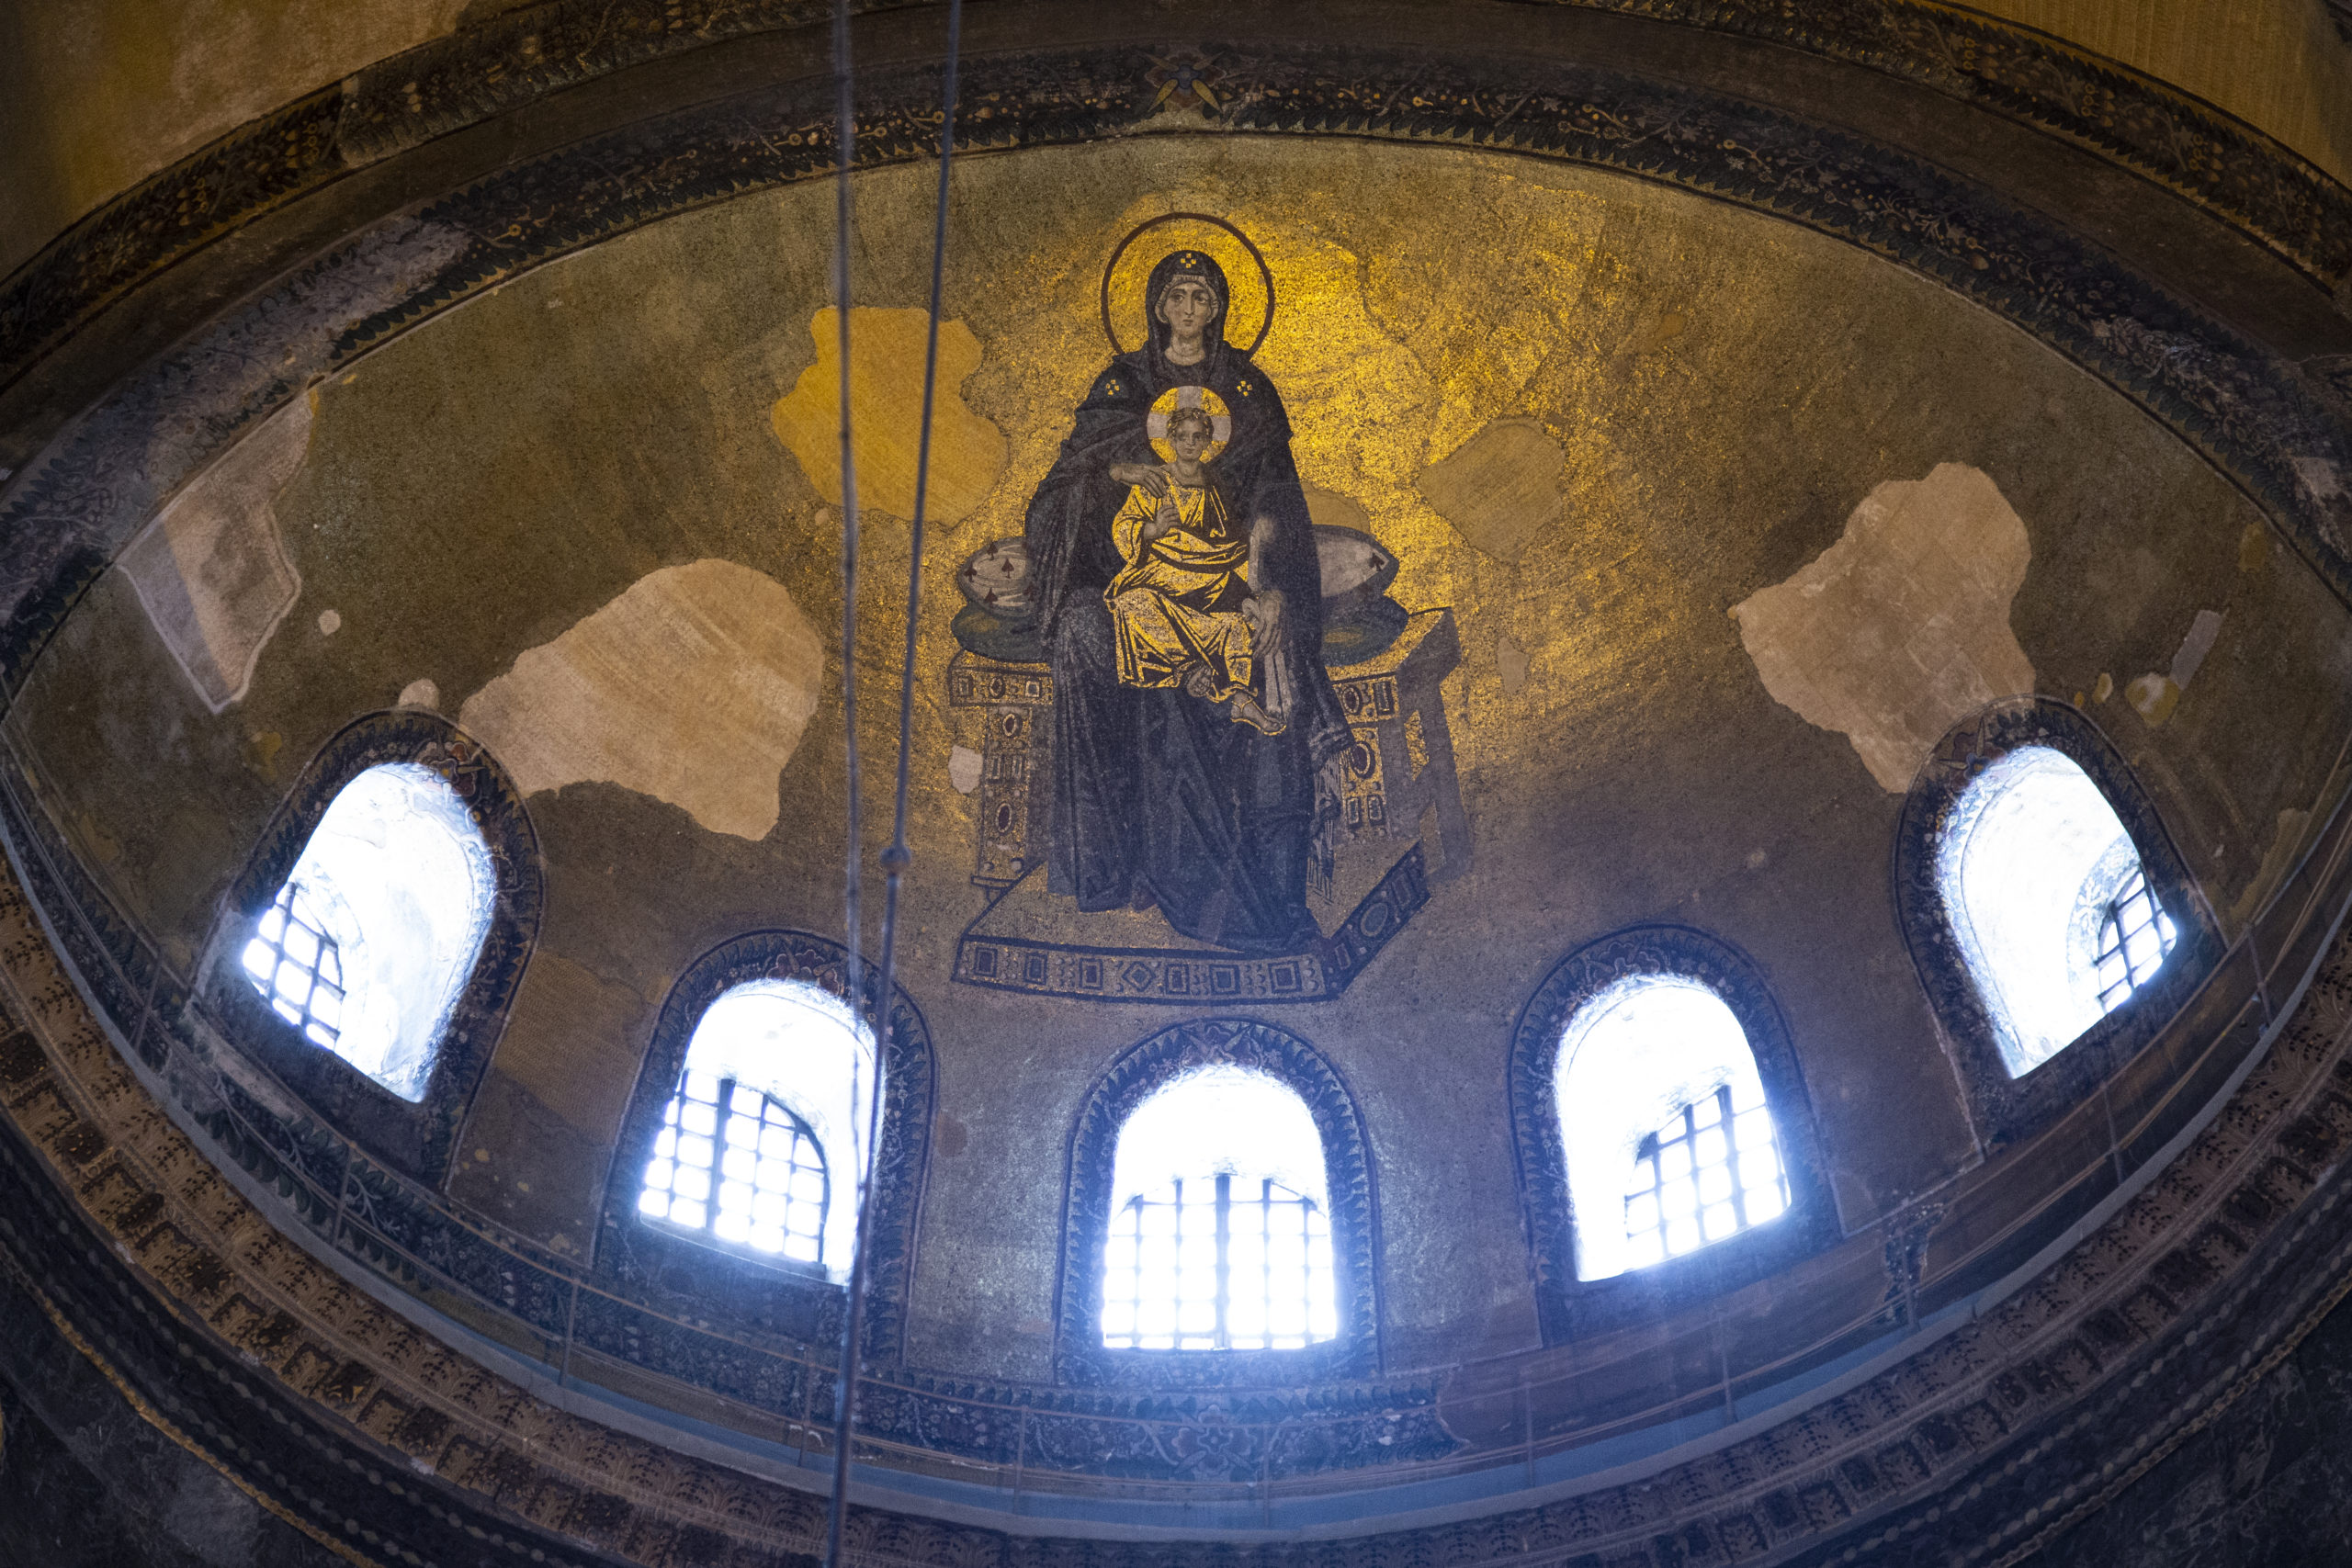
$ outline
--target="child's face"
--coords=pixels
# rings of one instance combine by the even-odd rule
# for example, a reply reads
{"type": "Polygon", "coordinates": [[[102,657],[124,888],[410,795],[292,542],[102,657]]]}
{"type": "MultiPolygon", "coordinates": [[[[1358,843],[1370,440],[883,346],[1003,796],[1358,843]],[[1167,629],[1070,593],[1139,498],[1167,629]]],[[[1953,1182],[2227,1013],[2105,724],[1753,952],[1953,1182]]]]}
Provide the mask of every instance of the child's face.
{"type": "Polygon", "coordinates": [[[1203,428],[1199,421],[1188,421],[1170,431],[1168,437],[1172,450],[1180,461],[1189,467],[1197,465],[1213,438],[1210,431],[1203,428]]]}

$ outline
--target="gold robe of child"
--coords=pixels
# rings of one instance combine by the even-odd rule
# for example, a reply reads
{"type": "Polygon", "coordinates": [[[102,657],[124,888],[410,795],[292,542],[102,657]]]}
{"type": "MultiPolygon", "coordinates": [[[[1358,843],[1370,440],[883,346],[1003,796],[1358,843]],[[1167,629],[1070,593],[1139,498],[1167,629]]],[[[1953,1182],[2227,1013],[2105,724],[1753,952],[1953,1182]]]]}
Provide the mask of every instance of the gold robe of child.
{"type": "Polygon", "coordinates": [[[1231,533],[1221,498],[1209,490],[1173,486],[1170,492],[1179,512],[1179,525],[1146,546],[1142,529],[1155,518],[1160,502],[1141,486],[1135,486],[1112,523],[1114,541],[1126,565],[1103,592],[1114,623],[1119,681],[1136,687],[1179,687],[1193,664],[1206,665],[1217,687],[1210,700],[1222,701],[1250,687],[1254,671],[1252,631],[1238,607],[1250,593],[1242,570],[1249,557],[1248,537],[1231,533]]]}

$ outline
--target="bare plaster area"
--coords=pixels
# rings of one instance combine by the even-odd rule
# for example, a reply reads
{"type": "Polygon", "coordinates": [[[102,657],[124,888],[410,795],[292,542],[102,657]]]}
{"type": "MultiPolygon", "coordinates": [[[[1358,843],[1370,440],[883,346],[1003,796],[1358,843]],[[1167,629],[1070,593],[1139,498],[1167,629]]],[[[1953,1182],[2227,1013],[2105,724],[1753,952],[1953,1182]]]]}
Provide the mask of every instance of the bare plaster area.
{"type": "Polygon", "coordinates": [[[2010,606],[2030,566],[2030,546],[2025,525],[1987,474],[1963,464],[1939,464],[1923,481],[1889,480],[1875,487],[1850,515],[1839,541],[1786,581],[1760,591],[1732,608],[1745,647],[1770,695],[1809,723],[1845,734],[1881,788],[1904,793],[1939,738],[1959,719],[1995,698],[2033,691],[2036,672],[2010,626],[2010,606]]]}
{"type": "Polygon", "coordinates": [[[826,662],[819,637],[786,590],[760,572],[723,560],[707,560],[653,572],[551,642],[521,653],[512,669],[464,701],[458,721],[502,759],[520,789],[529,795],[589,781],[607,782],[678,806],[710,831],[759,840],[775,828],[778,815],[776,783],[816,706],[826,662]]]}
{"type": "Polygon", "coordinates": [[[300,592],[300,581],[281,543],[274,504],[308,452],[313,401],[308,395],[295,399],[175,496],[117,558],[153,624],[200,698],[216,715],[243,697],[261,652],[300,592]]]}

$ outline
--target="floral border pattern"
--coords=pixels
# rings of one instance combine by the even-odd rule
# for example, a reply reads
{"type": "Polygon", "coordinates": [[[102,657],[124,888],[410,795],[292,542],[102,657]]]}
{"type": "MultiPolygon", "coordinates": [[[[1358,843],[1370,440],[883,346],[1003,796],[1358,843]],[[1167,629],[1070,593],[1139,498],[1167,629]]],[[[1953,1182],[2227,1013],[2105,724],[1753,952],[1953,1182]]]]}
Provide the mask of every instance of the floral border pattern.
{"type": "MultiPolygon", "coordinates": [[[[827,14],[814,0],[542,0],[380,62],[242,127],[109,201],[57,237],[0,286],[0,388],[11,383],[92,317],[176,261],[356,170],[597,77],[732,39],[808,28],[827,14]]],[[[2352,192],[2265,134],[2154,78],[2032,30],[1931,0],[1850,1],[1792,7],[1773,0],[1549,0],[1555,6],[1602,11],[1793,48],[1928,87],[2112,159],[2243,231],[2327,288],[2352,271],[2352,192]]],[[[862,0],[860,13],[898,8],[862,0]]]]}

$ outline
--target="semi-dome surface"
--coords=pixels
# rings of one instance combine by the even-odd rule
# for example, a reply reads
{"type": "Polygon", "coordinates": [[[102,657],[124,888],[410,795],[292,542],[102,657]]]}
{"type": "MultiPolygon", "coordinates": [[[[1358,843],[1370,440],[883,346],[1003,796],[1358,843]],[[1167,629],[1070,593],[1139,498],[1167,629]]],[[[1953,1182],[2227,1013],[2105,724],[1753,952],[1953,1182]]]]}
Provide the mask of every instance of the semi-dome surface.
{"type": "Polygon", "coordinates": [[[2336,1156],[2352,1127],[2340,924],[2352,581],[2352,199],[2331,174],[2148,76],[2096,67],[2232,177],[2016,96],[2093,58],[2016,28],[1932,13],[2002,55],[1969,90],[1872,59],[1864,40],[1558,6],[1480,43],[1385,10],[1168,44],[1059,12],[975,7],[949,205],[912,676],[909,848],[889,997],[875,984],[928,322],[939,43],[929,9],[866,16],[849,260],[854,486],[844,486],[822,24],[779,14],[508,88],[491,63],[544,58],[581,18],[562,3],[484,20],[339,91],[345,164],[130,259],[76,228],[11,276],[0,580],[3,1257],[28,1348],[1,1369],[11,1435],[62,1429],[53,1341],[264,1512],[247,1548],[369,1561],[752,1562],[821,1549],[856,1170],[880,1059],[852,1543],[871,1562],[2121,1561],[2125,1534],[2288,1354],[2314,1377],[2348,1273],[2336,1156]],[[863,770],[866,929],[845,946],[850,681],[863,770]],[[859,501],[857,644],[843,666],[843,508],[859,501]],[[1194,358],[1167,301],[1197,284],[1212,321],[1194,358]]]}

